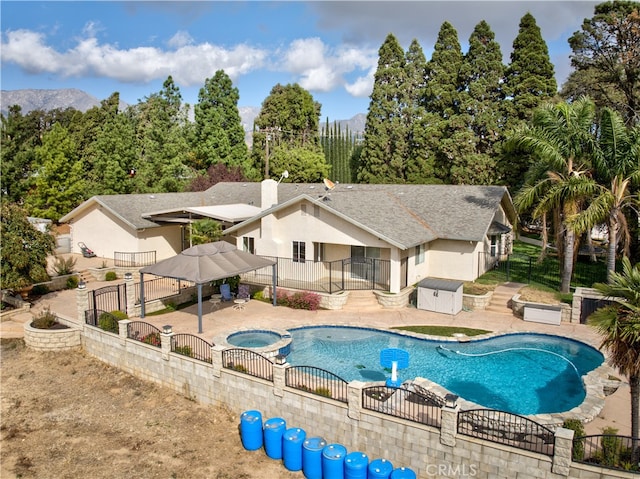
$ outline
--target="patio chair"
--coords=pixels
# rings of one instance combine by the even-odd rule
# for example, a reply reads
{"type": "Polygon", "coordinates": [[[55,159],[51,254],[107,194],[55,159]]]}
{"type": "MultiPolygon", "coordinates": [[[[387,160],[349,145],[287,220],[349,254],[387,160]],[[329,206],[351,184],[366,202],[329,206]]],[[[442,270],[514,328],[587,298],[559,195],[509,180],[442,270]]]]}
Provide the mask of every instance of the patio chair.
{"type": "Polygon", "coordinates": [[[233,294],[231,293],[230,286],[228,283],[224,283],[220,285],[220,289],[221,299],[223,301],[232,301],[233,299],[233,294]]]}
{"type": "Polygon", "coordinates": [[[244,299],[248,302],[251,298],[250,293],[250,289],[249,285],[240,285],[238,289],[238,293],[236,297],[239,299],[244,299]]]}

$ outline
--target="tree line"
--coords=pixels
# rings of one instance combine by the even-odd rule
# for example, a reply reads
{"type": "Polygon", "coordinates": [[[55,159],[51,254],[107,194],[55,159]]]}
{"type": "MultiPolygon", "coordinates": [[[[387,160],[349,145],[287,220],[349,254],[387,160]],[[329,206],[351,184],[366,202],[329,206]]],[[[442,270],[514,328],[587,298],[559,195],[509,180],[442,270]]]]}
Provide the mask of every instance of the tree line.
{"type": "Polygon", "coordinates": [[[252,147],[247,145],[237,106],[240,93],[223,70],[217,71],[200,89],[190,122],[189,109],[170,75],[161,89],[121,112],[118,92],[85,113],[71,109],[22,113],[20,106],[12,106],[2,119],[1,200],[23,206],[30,215],[56,220],[92,195],[203,190],[219,181],[255,181],[289,172],[288,181],[313,182],[328,176],[340,182],[387,183],[506,184],[514,195],[524,183],[535,156],[507,140],[532,121],[536,109],[548,103],[573,102],[586,94],[593,100],[597,115],[606,106],[619,113],[628,127],[637,124],[639,60],[637,3],[623,1],[598,4],[593,15],[571,38],[573,72],[559,95],[548,50],[532,14],[523,15],[508,65],[503,65],[501,49],[489,25],[482,20],[472,32],[467,53],[462,53],[456,30],[448,21],[441,26],[431,59],[427,60],[416,39],[405,53],[392,33],[379,48],[379,58],[364,134],[360,137],[328,120],[320,127],[321,106],[310,93],[296,84],[274,86],[255,120],[252,147]]]}

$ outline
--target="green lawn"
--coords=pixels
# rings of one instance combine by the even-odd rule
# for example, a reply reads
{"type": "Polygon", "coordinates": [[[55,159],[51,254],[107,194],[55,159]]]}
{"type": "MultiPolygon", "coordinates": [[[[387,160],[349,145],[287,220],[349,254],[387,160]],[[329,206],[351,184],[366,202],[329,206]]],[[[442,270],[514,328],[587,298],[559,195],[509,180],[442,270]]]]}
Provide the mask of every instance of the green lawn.
{"type": "Polygon", "coordinates": [[[442,326],[432,326],[426,325],[424,326],[416,326],[394,327],[392,329],[407,331],[427,335],[449,337],[456,333],[464,334],[468,336],[475,336],[489,333],[492,331],[477,329],[460,327],[442,326]]]}

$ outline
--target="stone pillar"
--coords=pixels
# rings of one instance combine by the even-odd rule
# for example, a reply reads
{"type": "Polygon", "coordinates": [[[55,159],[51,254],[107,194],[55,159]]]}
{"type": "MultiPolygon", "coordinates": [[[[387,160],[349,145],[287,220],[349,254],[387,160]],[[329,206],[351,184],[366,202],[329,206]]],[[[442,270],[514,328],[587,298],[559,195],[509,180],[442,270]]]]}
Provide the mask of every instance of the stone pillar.
{"type": "Polygon", "coordinates": [[[213,376],[219,378],[221,375],[221,371],[223,367],[222,357],[222,353],[225,349],[224,346],[214,345],[211,349],[213,376]]]}
{"type": "Polygon", "coordinates": [[[348,409],[348,417],[355,420],[360,420],[360,416],[362,408],[362,391],[365,386],[366,388],[366,383],[359,381],[351,381],[348,385],[347,393],[348,409]]]}
{"type": "Polygon", "coordinates": [[[575,431],[561,427],[555,430],[554,453],[552,463],[552,472],[567,477],[569,474],[572,461],[572,451],[574,432],[575,431]]]}
{"type": "Polygon", "coordinates": [[[274,364],[273,371],[274,395],[278,397],[284,397],[284,388],[286,385],[286,370],[288,369],[289,365],[285,363],[284,365],[274,364]]]}
{"type": "Polygon", "coordinates": [[[119,330],[119,335],[120,341],[123,346],[125,345],[128,334],[127,335],[128,329],[128,324],[132,322],[129,320],[121,320],[118,322],[119,330]]]}
{"type": "Polygon", "coordinates": [[[76,292],[76,296],[78,320],[79,320],[80,324],[85,324],[85,313],[89,308],[89,290],[87,290],[85,284],[84,288],[77,287],[76,292]]]}
{"type": "Polygon", "coordinates": [[[163,360],[168,361],[169,359],[169,354],[171,351],[171,339],[174,333],[172,332],[168,333],[160,332],[161,344],[161,351],[163,360]]]}
{"type": "Polygon", "coordinates": [[[441,444],[447,445],[452,447],[456,445],[458,410],[460,410],[460,406],[456,404],[454,407],[443,406],[441,410],[441,423],[440,440],[441,444]]]}
{"type": "Polygon", "coordinates": [[[129,279],[125,275],[125,285],[127,308],[127,315],[131,318],[136,316],[136,307],[135,282],[132,275],[129,279]]]}

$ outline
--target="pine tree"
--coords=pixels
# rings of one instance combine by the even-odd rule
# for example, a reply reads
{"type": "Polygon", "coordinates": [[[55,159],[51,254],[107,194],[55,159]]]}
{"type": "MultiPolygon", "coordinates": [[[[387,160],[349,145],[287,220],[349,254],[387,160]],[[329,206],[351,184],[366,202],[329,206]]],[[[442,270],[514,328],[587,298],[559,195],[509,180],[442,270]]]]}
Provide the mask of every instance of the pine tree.
{"type": "Polygon", "coordinates": [[[218,70],[212,78],[206,80],[203,88],[199,90],[198,102],[195,106],[195,133],[193,167],[200,170],[207,169],[211,164],[222,163],[228,166],[239,166],[244,164],[247,158],[248,150],[244,137],[244,130],[242,126],[237,104],[239,99],[238,89],[234,87],[231,80],[223,70],[218,70]]]}
{"type": "Polygon", "coordinates": [[[501,102],[503,98],[501,83],[504,73],[501,50],[490,27],[485,21],[481,21],[474,29],[469,40],[469,51],[465,56],[460,72],[461,90],[460,97],[461,105],[459,113],[463,122],[456,138],[466,142],[466,154],[455,156],[452,161],[451,177],[452,183],[477,184],[493,184],[497,182],[495,151],[495,146],[502,138],[501,128],[503,121],[501,102]],[[473,132],[466,136],[465,132],[473,132]]]}
{"type": "Polygon", "coordinates": [[[451,180],[451,168],[453,159],[466,152],[469,133],[463,130],[465,122],[460,120],[460,71],[462,66],[463,58],[457,32],[449,22],[444,22],[439,32],[432,57],[428,64],[429,81],[427,85],[425,106],[428,114],[425,120],[426,134],[429,141],[429,154],[434,155],[436,176],[447,183],[451,180]]]}
{"type": "Polygon", "coordinates": [[[135,178],[135,187],[137,192],[170,192],[182,190],[187,174],[185,165],[187,157],[188,147],[185,131],[187,118],[186,108],[182,106],[182,96],[170,75],[163,85],[163,89],[159,92],[151,95],[138,105],[137,132],[141,143],[135,178]]]}
{"type": "Polygon", "coordinates": [[[360,183],[403,183],[405,176],[405,160],[407,152],[406,133],[406,125],[402,110],[406,104],[406,78],[404,52],[394,35],[389,34],[379,50],[379,60],[374,79],[374,83],[364,134],[364,141],[357,178],[360,183]]]}
{"type": "Polygon", "coordinates": [[[286,169],[289,173],[290,181],[296,181],[296,178],[313,178],[322,179],[321,173],[327,176],[329,169],[324,157],[320,141],[319,120],[321,105],[315,101],[310,93],[297,84],[291,84],[284,86],[277,84],[272,89],[269,96],[264,100],[260,113],[255,120],[251,161],[251,167],[246,175],[253,180],[278,176],[286,169]],[[289,150],[304,151],[303,158],[290,164],[292,157],[289,150]],[[297,170],[310,167],[310,171],[297,170]]]}
{"type": "Polygon", "coordinates": [[[407,94],[407,103],[404,114],[407,131],[406,182],[411,183],[429,183],[434,181],[434,154],[429,154],[428,139],[425,134],[426,130],[423,122],[427,115],[425,104],[427,77],[427,63],[421,45],[414,39],[407,50],[405,68],[407,80],[405,90],[407,94]]]}
{"type": "Polygon", "coordinates": [[[56,221],[81,203],[84,198],[85,187],[83,165],[79,158],[77,147],[67,129],[56,122],[52,128],[43,138],[41,146],[36,147],[35,152],[36,160],[40,166],[32,189],[26,199],[27,209],[31,215],[51,219],[56,221]]]}
{"type": "MultiPolygon", "coordinates": [[[[530,121],[536,108],[555,97],[557,93],[557,85],[554,74],[554,67],[550,60],[547,46],[533,16],[528,12],[522,17],[519,27],[519,32],[513,43],[510,63],[506,70],[504,86],[505,96],[506,117],[504,131],[508,134],[530,121]]],[[[514,150],[500,158],[500,169],[503,181],[507,185],[514,191],[518,189],[524,180],[524,175],[530,164],[530,157],[523,152],[514,150]]]]}

